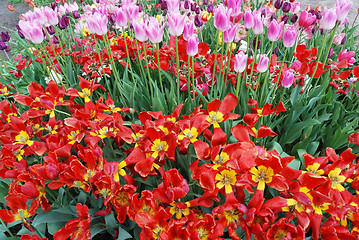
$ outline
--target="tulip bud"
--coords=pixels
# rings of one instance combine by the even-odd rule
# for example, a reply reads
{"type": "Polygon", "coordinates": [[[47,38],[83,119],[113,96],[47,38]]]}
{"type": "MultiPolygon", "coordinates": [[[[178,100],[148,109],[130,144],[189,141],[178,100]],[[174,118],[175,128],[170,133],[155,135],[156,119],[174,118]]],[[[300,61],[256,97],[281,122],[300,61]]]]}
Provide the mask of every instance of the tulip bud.
{"type": "Polygon", "coordinates": [[[298,15],[297,14],[293,14],[293,15],[290,20],[292,23],[296,23],[298,19],[298,15]]]}
{"type": "Polygon", "coordinates": [[[2,41],[0,41],[0,50],[4,50],[7,49],[7,45],[2,41]]]}
{"type": "Polygon", "coordinates": [[[46,31],[51,35],[55,34],[55,30],[53,26],[49,25],[51,26],[46,27],[46,31]]]}
{"type": "Polygon", "coordinates": [[[197,4],[195,3],[191,3],[191,11],[195,12],[194,11],[196,10],[197,4]]]}
{"type": "Polygon", "coordinates": [[[203,22],[199,16],[200,15],[196,15],[194,21],[196,27],[201,27],[203,24],[203,22]]]}
{"type": "Polygon", "coordinates": [[[189,2],[190,1],[186,0],[184,2],[184,9],[189,9],[189,2]]]}
{"type": "Polygon", "coordinates": [[[275,4],[274,5],[276,9],[280,9],[282,7],[283,1],[284,0],[276,0],[275,4]]]}
{"type": "Polygon", "coordinates": [[[282,18],[282,22],[284,22],[286,24],[288,21],[289,20],[289,16],[288,15],[284,15],[282,18]]]}
{"type": "Polygon", "coordinates": [[[72,13],[74,18],[76,19],[80,18],[80,13],[79,15],[78,11],[73,11],[72,13]]]}
{"type": "Polygon", "coordinates": [[[255,49],[256,48],[256,44],[257,45],[257,49],[260,49],[261,43],[260,39],[257,37],[256,36],[253,40],[252,45],[253,45],[253,49],[255,49]]]}
{"type": "Polygon", "coordinates": [[[277,55],[279,52],[279,48],[277,45],[277,47],[273,49],[272,54],[273,54],[277,55]]]}
{"type": "Polygon", "coordinates": [[[68,27],[69,23],[69,18],[65,16],[62,16],[62,17],[59,21],[58,25],[61,30],[66,29],[68,27]]]}
{"type": "Polygon", "coordinates": [[[345,45],[347,38],[347,36],[345,35],[342,40],[340,44],[343,45],[345,45]]]}
{"type": "Polygon", "coordinates": [[[286,2],[283,4],[282,11],[286,13],[290,11],[291,7],[291,4],[288,2],[286,2]]]}
{"type": "Polygon", "coordinates": [[[10,40],[10,36],[8,32],[1,32],[0,36],[2,41],[4,42],[8,42],[10,40]]]}
{"type": "Polygon", "coordinates": [[[208,5],[209,4],[209,0],[203,0],[203,5],[208,5]]]}
{"type": "Polygon", "coordinates": [[[333,47],[332,49],[331,47],[328,54],[328,58],[329,58],[333,57],[334,53],[333,47]]]}
{"type": "Polygon", "coordinates": [[[212,13],[214,10],[214,5],[212,4],[210,4],[207,9],[207,12],[212,13]]]}

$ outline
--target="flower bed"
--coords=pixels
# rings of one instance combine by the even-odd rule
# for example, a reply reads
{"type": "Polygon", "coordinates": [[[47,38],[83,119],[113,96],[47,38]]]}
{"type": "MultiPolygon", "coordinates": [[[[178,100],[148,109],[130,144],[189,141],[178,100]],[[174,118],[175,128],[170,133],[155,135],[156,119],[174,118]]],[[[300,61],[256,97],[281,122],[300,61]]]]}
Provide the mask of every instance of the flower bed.
{"type": "Polygon", "coordinates": [[[0,86],[0,127],[1,155],[0,162],[2,239],[19,236],[23,239],[133,239],[279,239],[327,239],[358,239],[358,187],[357,154],[359,150],[358,79],[356,26],[349,29],[346,17],[351,5],[350,1],[338,0],[334,8],[300,10],[300,3],[295,1],[257,2],[228,1],[224,3],[179,1],[173,0],[136,2],[128,1],[96,1],[91,6],[84,3],[54,3],[50,6],[35,8],[24,15],[18,26],[18,35],[1,34],[0,48],[8,49],[9,39],[14,49],[21,45],[21,53],[1,68],[3,81],[0,86]]]}

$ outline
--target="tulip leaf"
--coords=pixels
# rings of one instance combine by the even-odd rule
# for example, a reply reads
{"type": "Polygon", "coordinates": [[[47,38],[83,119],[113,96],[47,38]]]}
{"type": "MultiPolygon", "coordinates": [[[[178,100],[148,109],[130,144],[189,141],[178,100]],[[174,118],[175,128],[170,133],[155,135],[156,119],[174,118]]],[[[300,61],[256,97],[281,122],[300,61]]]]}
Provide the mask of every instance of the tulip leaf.
{"type": "Polygon", "coordinates": [[[118,236],[117,240],[123,240],[132,238],[131,234],[130,234],[125,230],[123,228],[119,227],[118,230],[118,236]]]}

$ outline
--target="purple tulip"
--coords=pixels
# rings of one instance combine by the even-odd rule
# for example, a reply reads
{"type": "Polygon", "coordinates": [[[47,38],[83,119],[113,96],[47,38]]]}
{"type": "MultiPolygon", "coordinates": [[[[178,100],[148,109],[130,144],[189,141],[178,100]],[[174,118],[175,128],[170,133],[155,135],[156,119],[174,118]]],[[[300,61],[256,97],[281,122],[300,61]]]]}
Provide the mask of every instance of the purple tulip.
{"type": "Polygon", "coordinates": [[[292,70],[290,69],[286,71],[283,76],[282,82],[282,86],[286,88],[288,88],[293,85],[294,81],[294,74],[292,70]]]}
{"type": "Polygon", "coordinates": [[[235,55],[235,59],[234,68],[235,72],[240,73],[244,72],[247,63],[248,55],[244,54],[243,50],[242,52],[241,50],[239,53],[235,55]]]}
{"type": "Polygon", "coordinates": [[[0,41],[0,50],[6,50],[8,47],[3,41],[0,41]]]}
{"type": "Polygon", "coordinates": [[[143,42],[147,41],[148,39],[148,37],[146,29],[146,24],[144,22],[140,21],[134,21],[133,23],[133,27],[135,32],[135,36],[138,41],[143,42]]]}
{"type": "Polygon", "coordinates": [[[298,19],[298,15],[297,14],[293,14],[293,15],[290,20],[292,23],[296,23],[298,19]]]}
{"type": "Polygon", "coordinates": [[[46,26],[46,31],[51,35],[55,34],[55,30],[53,26],[48,26],[47,28],[46,26]]]}
{"type": "Polygon", "coordinates": [[[62,16],[62,17],[59,21],[58,25],[61,30],[62,28],[62,30],[67,28],[69,25],[69,18],[65,16],[62,16]]]}
{"type": "Polygon", "coordinates": [[[282,11],[286,13],[290,11],[291,7],[291,4],[288,2],[284,2],[283,6],[282,7],[282,11]]]}
{"type": "Polygon", "coordinates": [[[275,4],[274,5],[274,6],[276,9],[280,9],[281,8],[283,4],[283,0],[276,0],[275,4]]]}
{"type": "Polygon", "coordinates": [[[286,48],[292,47],[295,43],[297,36],[298,36],[298,32],[293,25],[290,25],[284,33],[283,36],[283,43],[286,48]]]}
{"type": "Polygon", "coordinates": [[[214,24],[217,29],[222,32],[226,31],[230,26],[230,17],[231,11],[222,4],[218,5],[214,12],[214,24]]]}
{"type": "Polygon", "coordinates": [[[8,42],[10,40],[10,36],[8,32],[1,32],[0,36],[2,41],[4,42],[8,42]]]}
{"type": "Polygon", "coordinates": [[[282,23],[278,24],[277,20],[273,20],[269,25],[267,35],[268,35],[268,39],[273,42],[276,41],[278,41],[281,37],[283,33],[283,28],[284,22],[280,22],[282,23]]]}
{"type": "Polygon", "coordinates": [[[259,61],[257,65],[257,71],[261,73],[265,72],[266,70],[267,72],[268,67],[269,59],[267,55],[265,54],[261,54],[259,60],[259,61]]]}
{"type": "Polygon", "coordinates": [[[214,10],[214,5],[212,4],[210,4],[207,9],[208,14],[209,13],[212,13],[214,10]]]}
{"type": "Polygon", "coordinates": [[[167,15],[168,27],[168,29],[171,35],[175,36],[179,36],[183,33],[185,21],[185,15],[183,15],[179,12],[174,12],[167,15]]]}
{"type": "Polygon", "coordinates": [[[335,11],[335,9],[326,9],[325,7],[324,11],[324,15],[323,13],[322,18],[320,22],[322,29],[326,30],[330,30],[334,28],[337,20],[338,19],[337,15],[335,11]]]}
{"type": "Polygon", "coordinates": [[[74,11],[73,13],[72,11],[72,14],[74,18],[75,19],[79,19],[80,17],[80,13],[79,15],[78,11],[74,11]]]}
{"type": "Polygon", "coordinates": [[[188,55],[193,57],[194,56],[198,53],[198,46],[199,42],[198,38],[196,34],[195,34],[191,36],[190,36],[187,42],[187,53],[188,55]]]}
{"type": "Polygon", "coordinates": [[[194,21],[196,27],[201,27],[203,25],[203,21],[201,19],[199,15],[196,15],[194,21]]]}

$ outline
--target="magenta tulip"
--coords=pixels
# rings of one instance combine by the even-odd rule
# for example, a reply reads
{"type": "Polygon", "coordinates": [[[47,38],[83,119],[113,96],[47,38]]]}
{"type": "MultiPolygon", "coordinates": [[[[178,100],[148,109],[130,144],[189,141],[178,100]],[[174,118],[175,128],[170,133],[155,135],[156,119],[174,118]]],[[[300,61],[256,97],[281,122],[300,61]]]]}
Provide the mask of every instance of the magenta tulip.
{"type": "Polygon", "coordinates": [[[178,12],[174,12],[167,15],[168,27],[170,34],[174,36],[179,36],[183,33],[184,29],[185,20],[185,16],[178,12]]]}
{"type": "Polygon", "coordinates": [[[218,5],[214,12],[214,24],[217,29],[222,32],[226,31],[230,26],[230,17],[231,11],[222,4],[221,4],[219,5],[218,5]]]}
{"type": "Polygon", "coordinates": [[[268,67],[269,59],[267,55],[265,54],[261,54],[260,57],[259,61],[257,65],[257,71],[261,73],[265,72],[266,70],[267,72],[268,67]]]}
{"type": "Polygon", "coordinates": [[[298,35],[298,32],[293,25],[289,25],[286,31],[284,32],[283,37],[283,45],[287,48],[292,47],[295,43],[296,39],[298,35]]]}
{"type": "Polygon", "coordinates": [[[228,7],[231,11],[231,16],[236,17],[234,16],[238,16],[241,12],[241,6],[242,0],[228,0],[228,7]]]}
{"type": "Polygon", "coordinates": [[[244,72],[247,63],[248,55],[244,54],[243,50],[242,52],[241,50],[239,53],[235,55],[235,59],[234,68],[235,72],[240,73],[244,72]]]}
{"type": "Polygon", "coordinates": [[[251,9],[247,8],[247,9],[244,14],[244,20],[243,18],[244,25],[247,29],[251,29],[254,25],[254,17],[252,12],[251,9]]]}
{"type": "Polygon", "coordinates": [[[294,81],[294,74],[292,70],[290,69],[286,71],[283,76],[282,82],[282,86],[286,88],[288,88],[293,85],[294,81]]]}
{"type": "Polygon", "coordinates": [[[280,22],[282,23],[278,24],[277,20],[275,20],[275,19],[271,21],[269,25],[267,35],[268,35],[268,39],[273,42],[276,41],[278,41],[281,37],[283,33],[283,28],[284,22],[280,22]]]}
{"type": "Polygon", "coordinates": [[[180,0],[166,0],[167,8],[167,9],[169,13],[174,12],[179,12],[180,2],[180,0]]]}
{"type": "Polygon", "coordinates": [[[253,25],[252,30],[255,35],[259,35],[262,34],[263,30],[263,21],[261,17],[261,14],[258,13],[254,15],[254,27],[253,25]]]}
{"type": "Polygon", "coordinates": [[[300,27],[307,28],[313,24],[316,20],[317,19],[316,16],[311,13],[310,13],[306,11],[302,11],[299,18],[299,22],[298,23],[300,27]]]}
{"type": "Polygon", "coordinates": [[[194,56],[198,53],[198,45],[199,43],[198,36],[195,34],[193,35],[188,38],[187,45],[187,53],[188,55],[193,57],[194,56]]]}
{"type": "Polygon", "coordinates": [[[223,32],[223,40],[225,43],[229,43],[233,42],[236,32],[236,26],[233,26],[231,22],[230,25],[229,29],[223,32]]]}
{"type": "Polygon", "coordinates": [[[113,13],[115,16],[115,21],[118,26],[122,28],[122,27],[126,27],[128,23],[127,16],[127,15],[124,9],[122,8],[117,8],[119,7],[115,8],[113,13]]]}
{"type": "Polygon", "coordinates": [[[337,20],[338,18],[335,9],[326,9],[325,7],[324,12],[322,15],[322,18],[320,22],[321,27],[325,30],[330,30],[334,28],[337,20]]]}

